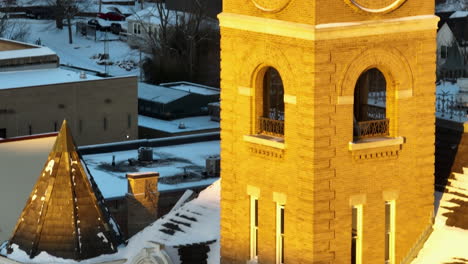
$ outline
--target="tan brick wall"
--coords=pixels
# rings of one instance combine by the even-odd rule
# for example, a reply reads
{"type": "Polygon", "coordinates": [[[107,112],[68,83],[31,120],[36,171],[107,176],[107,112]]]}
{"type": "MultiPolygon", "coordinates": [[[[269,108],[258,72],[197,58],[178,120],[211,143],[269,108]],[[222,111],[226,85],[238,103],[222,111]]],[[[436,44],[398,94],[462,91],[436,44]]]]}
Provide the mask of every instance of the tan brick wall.
{"type": "MultiPolygon", "coordinates": [[[[221,28],[221,88],[221,154],[222,182],[221,205],[221,263],[245,263],[249,258],[249,197],[246,190],[248,185],[260,188],[259,207],[259,263],[275,263],[275,205],[272,192],[286,193],[285,218],[285,263],[350,263],[351,241],[351,201],[358,195],[364,195],[363,263],[378,263],[384,261],[384,203],[389,198],[396,198],[396,264],[403,260],[424,231],[431,225],[433,206],[435,40],[435,30],[342,39],[309,41],[226,28],[221,28]],[[353,97],[355,84],[362,71],[377,66],[384,74],[388,84],[387,116],[391,118],[391,137],[405,137],[405,144],[350,152],[347,145],[353,138],[353,104],[337,104],[339,97],[353,97]],[[265,66],[273,66],[280,72],[283,81],[285,94],[296,96],[296,104],[285,103],[285,150],[244,141],[244,135],[255,134],[255,121],[261,100],[260,83],[257,73],[265,66]],[[239,87],[253,88],[252,97],[239,92],[239,87]]],[[[401,9],[387,16],[394,17],[432,12],[433,6],[421,1],[408,1],[401,9]]],[[[362,16],[338,1],[327,1],[329,10],[337,10],[337,15],[327,14],[330,19],[364,20],[362,16]],[[349,19],[340,17],[345,8],[351,10],[349,19]]],[[[250,1],[230,1],[224,1],[224,11],[244,13],[251,15],[267,16],[248,8],[250,1]]],[[[306,12],[314,2],[318,5],[324,5],[325,1],[292,1],[290,7],[306,12]]],[[[286,10],[274,16],[292,21],[301,18],[300,12],[294,16],[286,10]]],[[[320,19],[324,22],[327,13],[321,9],[320,19]]]]}
{"type": "Polygon", "coordinates": [[[29,124],[33,134],[52,132],[56,121],[58,130],[63,119],[67,120],[75,140],[78,145],[94,144],[127,140],[127,134],[130,140],[138,138],[137,115],[137,82],[136,77],[124,77],[89,81],[42,86],[8,89],[0,89],[0,103],[2,109],[12,109],[15,113],[0,113],[0,128],[6,128],[8,137],[20,136],[29,134],[29,124]],[[107,129],[104,129],[104,117],[107,117],[107,129]],[[130,114],[130,127],[128,127],[128,118],[130,114]],[[63,108],[58,106],[63,104],[63,108]]]}

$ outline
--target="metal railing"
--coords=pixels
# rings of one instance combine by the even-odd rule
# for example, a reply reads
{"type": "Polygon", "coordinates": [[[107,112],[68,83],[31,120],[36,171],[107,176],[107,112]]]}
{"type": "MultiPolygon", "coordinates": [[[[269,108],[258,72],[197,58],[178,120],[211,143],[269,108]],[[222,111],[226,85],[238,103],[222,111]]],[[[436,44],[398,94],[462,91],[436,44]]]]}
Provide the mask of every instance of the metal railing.
{"type": "Polygon", "coordinates": [[[466,117],[468,113],[468,106],[464,105],[463,101],[458,94],[454,94],[446,92],[436,93],[436,116],[439,118],[462,122],[468,121],[466,117]]]}
{"type": "Polygon", "coordinates": [[[365,107],[367,107],[367,111],[368,119],[371,120],[384,120],[386,117],[386,108],[384,107],[373,105],[369,105],[369,104],[365,107]]]}
{"type": "Polygon", "coordinates": [[[380,120],[362,121],[358,122],[358,133],[357,137],[360,139],[362,138],[366,138],[382,136],[388,136],[389,134],[389,119],[384,119],[380,120]]]}
{"type": "Polygon", "coordinates": [[[284,121],[282,120],[276,120],[264,117],[259,117],[258,120],[259,124],[258,129],[259,134],[272,135],[270,136],[283,137],[284,135],[284,121]]]}

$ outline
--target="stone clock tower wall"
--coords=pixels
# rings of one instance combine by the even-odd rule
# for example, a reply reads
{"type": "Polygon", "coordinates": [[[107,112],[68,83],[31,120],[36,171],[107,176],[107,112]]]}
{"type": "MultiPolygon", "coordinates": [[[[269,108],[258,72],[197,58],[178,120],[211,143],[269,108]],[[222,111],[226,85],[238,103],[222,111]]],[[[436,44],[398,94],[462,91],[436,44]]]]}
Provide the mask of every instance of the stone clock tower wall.
{"type": "MultiPolygon", "coordinates": [[[[222,180],[221,207],[221,263],[291,263],[352,263],[356,249],[352,247],[353,208],[360,208],[360,258],[356,263],[381,263],[385,261],[386,237],[388,226],[386,218],[386,202],[393,203],[392,256],[389,263],[409,263],[431,230],[433,209],[435,53],[437,18],[433,15],[434,3],[422,0],[406,0],[393,9],[378,13],[394,1],[355,1],[362,4],[363,9],[343,0],[326,0],[256,1],[257,5],[250,0],[225,0],[223,13],[219,15],[221,30],[221,176],[222,180]],[[385,116],[388,120],[387,135],[362,139],[355,136],[355,90],[362,75],[370,69],[377,69],[385,79],[385,116]],[[265,103],[265,74],[269,67],[276,69],[282,79],[284,110],[284,133],[273,135],[264,132],[259,124],[265,103]],[[284,208],[284,230],[278,234],[278,208],[284,208]],[[252,236],[256,232],[256,254],[252,254],[252,236]],[[284,257],[278,260],[280,246],[284,257]],[[281,245],[277,240],[282,236],[284,240],[281,245]]],[[[280,123],[273,119],[272,124],[280,123]]]]}

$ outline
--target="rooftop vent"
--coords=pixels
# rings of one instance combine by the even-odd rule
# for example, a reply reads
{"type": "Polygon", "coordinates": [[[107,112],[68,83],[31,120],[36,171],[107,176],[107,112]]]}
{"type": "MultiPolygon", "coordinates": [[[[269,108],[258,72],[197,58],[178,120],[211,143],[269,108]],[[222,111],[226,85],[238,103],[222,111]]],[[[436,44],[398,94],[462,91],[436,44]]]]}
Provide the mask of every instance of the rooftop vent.
{"type": "Polygon", "coordinates": [[[87,79],[86,73],[83,71],[81,71],[80,74],[80,79],[87,79]]]}
{"type": "Polygon", "coordinates": [[[145,162],[149,162],[153,161],[153,149],[150,147],[140,147],[138,150],[138,160],[141,161],[145,162]]]}

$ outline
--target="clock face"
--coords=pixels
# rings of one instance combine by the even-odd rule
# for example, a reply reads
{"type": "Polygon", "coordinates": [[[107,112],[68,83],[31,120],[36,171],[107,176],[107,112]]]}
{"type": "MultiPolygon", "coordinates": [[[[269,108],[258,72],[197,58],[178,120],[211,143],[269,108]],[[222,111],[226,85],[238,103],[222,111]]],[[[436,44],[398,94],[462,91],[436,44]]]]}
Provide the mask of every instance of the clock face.
{"type": "Polygon", "coordinates": [[[387,13],[393,11],[405,2],[407,0],[345,0],[348,4],[363,11],[371,13],[387,13]]]}
{"type": "Polygon", "coordinates": [[[278,12],[285,8],[290,1],[291,0],[252,0],[256,7],[264,11],[269,12],[278,12]]]}

